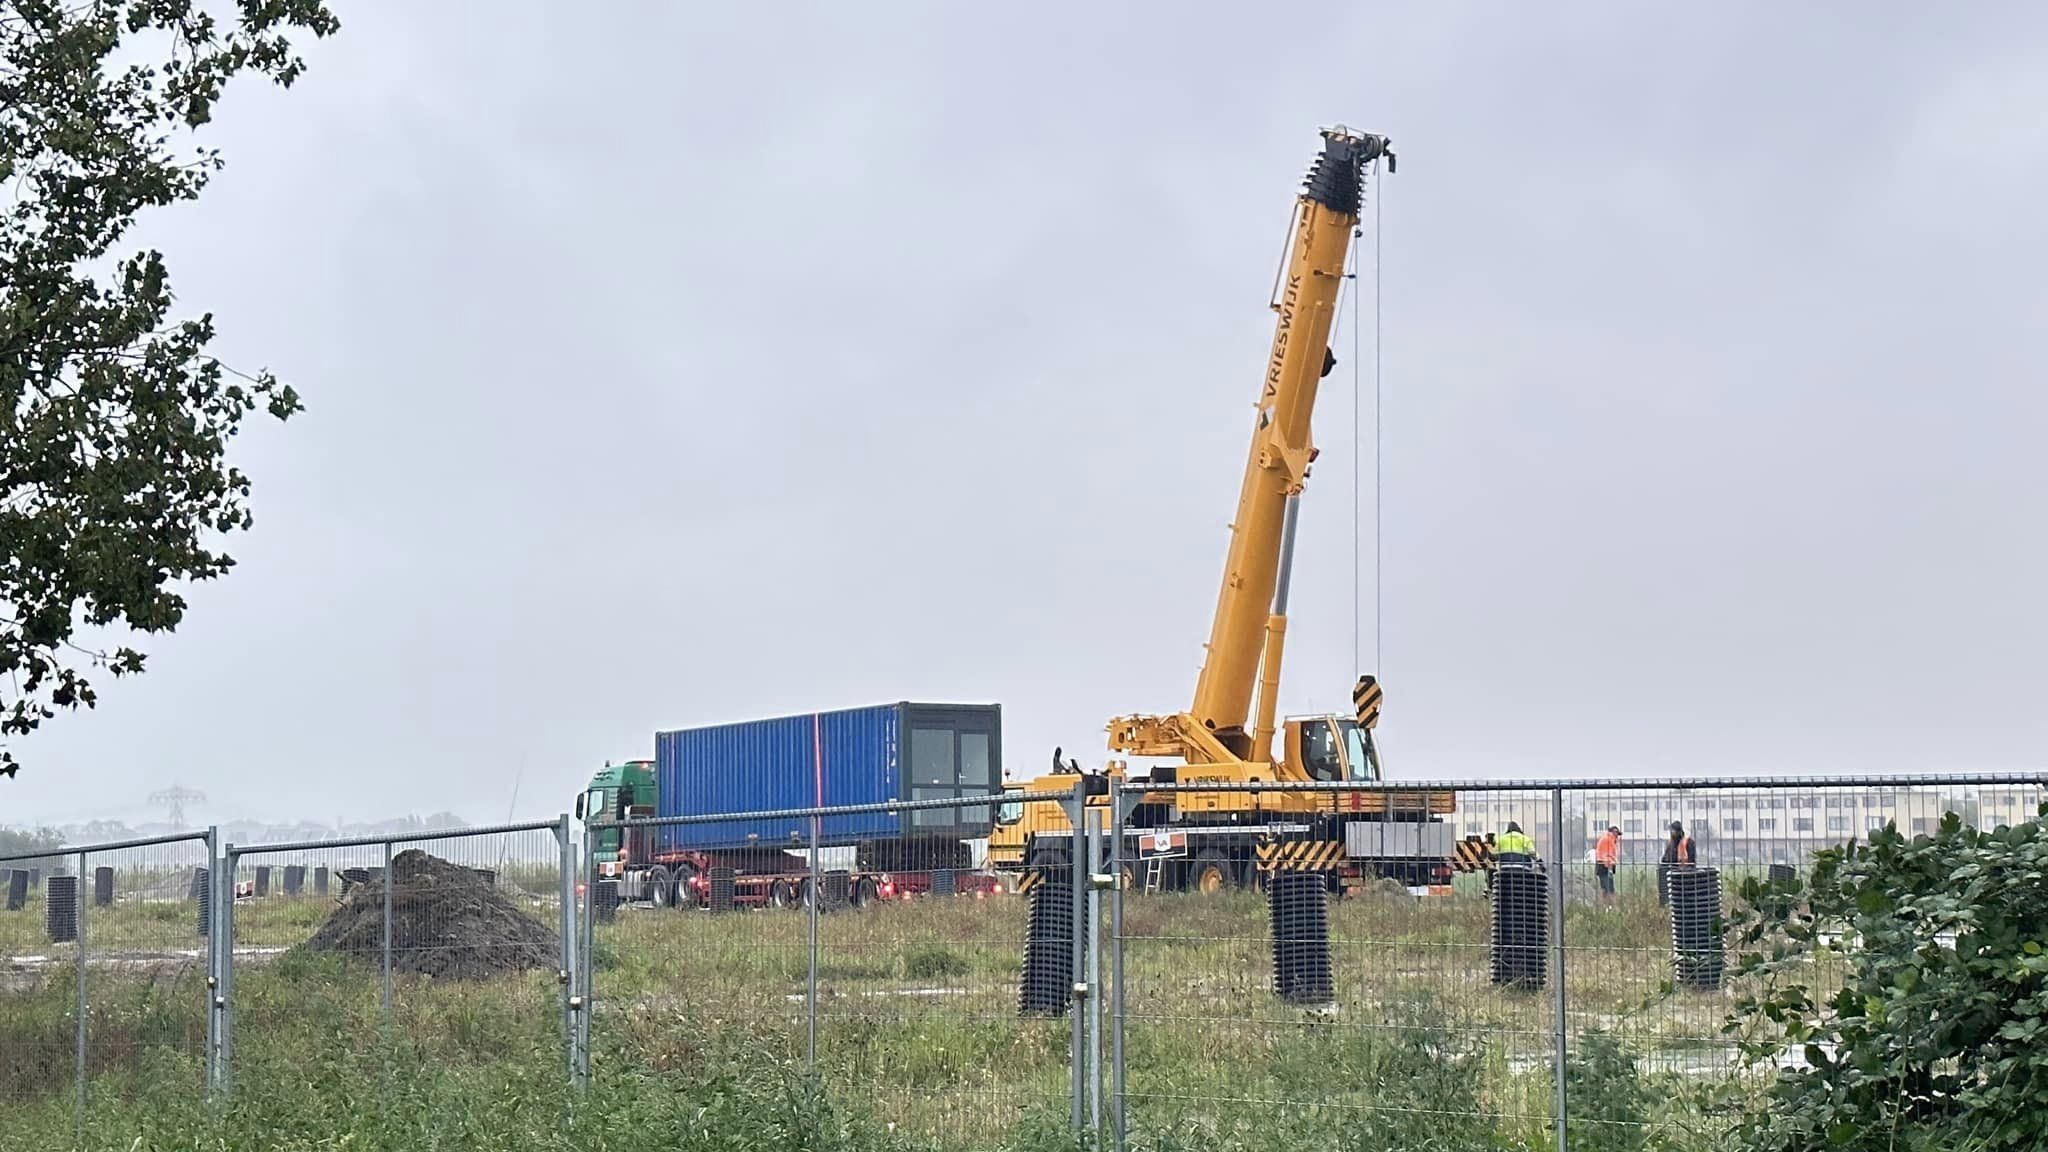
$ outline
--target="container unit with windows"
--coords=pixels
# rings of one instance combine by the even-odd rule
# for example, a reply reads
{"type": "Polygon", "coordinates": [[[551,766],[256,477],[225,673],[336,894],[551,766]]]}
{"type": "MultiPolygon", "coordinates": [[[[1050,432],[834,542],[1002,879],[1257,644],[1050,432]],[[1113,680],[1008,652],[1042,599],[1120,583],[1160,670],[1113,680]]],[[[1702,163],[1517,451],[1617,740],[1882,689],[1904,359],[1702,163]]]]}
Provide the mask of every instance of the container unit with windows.
{"type": "MultiPolygon", "coordinates": [[[[1000,706],[904,702],[657,733],[655,758],[607,766],[594,777],[577,810],[585,819],[693,818],[685,821],[593,829],[592,849],[600,875],[619,878],[622,899],[666,907],[695,907],[712,903],[713,882],[731,874],[734,905],[794,906],[810,897],[812,818],[798,809],[987,797],[1002,791],[1000,706]],[[764,812],[786,814],[725,820],[704,818],[764,812]]],[[[930,892],[935,873],[950,873],[956,894],[992,891],[993,880],[973,872],[971,842],[989,835],[993,805],[976,803],[956,808],[881,809],[826,814],[816,820],[821,871],[845,876],[845,898],[854,905],[930,892]]]]}

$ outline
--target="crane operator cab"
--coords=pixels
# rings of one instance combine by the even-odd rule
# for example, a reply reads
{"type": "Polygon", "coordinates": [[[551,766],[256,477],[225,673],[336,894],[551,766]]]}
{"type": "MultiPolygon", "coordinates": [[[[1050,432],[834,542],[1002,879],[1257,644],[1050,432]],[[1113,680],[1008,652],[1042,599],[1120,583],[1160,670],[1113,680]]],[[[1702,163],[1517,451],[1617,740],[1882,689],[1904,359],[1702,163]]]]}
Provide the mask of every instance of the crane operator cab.
{"type": "Polygon", "coordinates": [[[1284,730],[1286,743],[1284,760],[1300,767],[1303,779],[1321,782],[1377,783],[1382,777],[1371,732],[1350,718],[1329,716],[1286,721],[1284,730]]]}

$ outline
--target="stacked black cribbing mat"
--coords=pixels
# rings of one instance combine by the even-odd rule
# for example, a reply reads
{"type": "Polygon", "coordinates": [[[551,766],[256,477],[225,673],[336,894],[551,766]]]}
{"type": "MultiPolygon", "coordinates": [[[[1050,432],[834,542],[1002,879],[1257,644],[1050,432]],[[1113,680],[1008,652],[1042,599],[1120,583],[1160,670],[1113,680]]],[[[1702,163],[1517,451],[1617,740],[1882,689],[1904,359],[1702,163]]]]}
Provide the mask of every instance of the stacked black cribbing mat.
{"type": "Polygon", "coordinates": [[[929,894],[935,897],[949,897],[955,895],[957,889],[956,874],[954,869],[935,869],[930,873],[929,894]]]}
{"type": "Polygon", "coordinates": [[[736,907],[736,871],[729,867],[712,867],[708,873],[708,906],[712,912],[730,912],[736,907]]]}
{"type": "Polygon", "coordinates": [[[212,875],[210,869],[202,867],[194,870],[189,896],[196,904],[197,911],[195,927],[198,935],[204,938],[210,934],[213,893],[212,875]]]}
{"type": "Polygon", "coordinates": [[[837,910],[846,908],[850,904],[851,894],[851,874],[843,870],[834,870],[823,875],[825,899],[822,910],[837,910]]]}
{"type": "Polygon", "coordinates": [[[1493,984],[1522,989],[1538,989],[1545,984],[1547,969],[1549,917],[1549,876],[1533,867],[1505,866],[1496,870],[1492,892],[1491,952],[1491,979],[1493,984]]]}
{"type": "Polygon", "coordinates": [[[48,880],[46,892],[46,916],[49,940],[54,943],[74,942],[78,936],[80,886],[78,877],[70,875],[51,875],[48,880]]]}
{"type": "Polygon", "coordinates": [[[1074,980],[1073,945],[1074,921],[1074,891],[1070,876],[1049,873],[1029,893],[1030,905],[1018,1007],[1022,1014],[1064,1015],[1069,1007],[1074,980]]]}
{"type": "Polygon", "coordinates": [[[1329,1004],[1333,999],[1332,965],[1329,932],[1328,887],[1324,873],[1285,871],[1268,874],[1267,889],[1272,934],[1273,986],[1276,994],[1290,1003],[1308,1005],[1329,1004]]]}
{"type": "Polygon", "coordinates": [[[600,923],[610,923],[615,919],[621,900],[619,879],[615,877],[604,877],[597,880],[592,889],[592,908],[595,920],[600,923]]]}
{"type": "Polygon", "coordinates": [[[1711,868],[1675,870],[1670,876],[1670,905],[1675,981],[1681,987],[1708,990],[1720,987],[1725,969],[1722,911],[1722,892],[1718,870],[1711,868]]]}

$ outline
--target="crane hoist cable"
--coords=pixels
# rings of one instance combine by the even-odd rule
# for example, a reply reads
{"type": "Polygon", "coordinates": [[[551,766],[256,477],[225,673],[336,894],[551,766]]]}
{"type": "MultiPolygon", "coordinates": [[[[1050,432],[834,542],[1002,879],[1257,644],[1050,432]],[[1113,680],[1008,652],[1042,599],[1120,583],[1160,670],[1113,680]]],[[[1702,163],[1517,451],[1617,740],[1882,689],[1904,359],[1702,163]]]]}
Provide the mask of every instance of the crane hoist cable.
{"type": "MultiPolygon", "coordinates": [[[[1352,390],[1352,524],[1353,534],[1352,595],[1353,619],[1352,652],[1354,672],[1361,668],[1362,628],[1360,605],[1362,601],[1362,508],[1361,503],[1363,440],[1361,428],[1362,390],[1360,298],[1362,251],[1354,244],[1343,289],[1349,293],[1352,390]]],[[[1371,194],[1378,189],[1381,160],[1371,164],[1367,195],[1372,198],[1374,213],[1373,243],[1375,326],[1373,386],[1374,462],[1374,581],[1375,675],[1384,678],[1382,573],[1383,567],[1382,499],[1384,442],[1381,353],[1383,325],[1380,291],[1381,277],[1381,217],[1379,200],[1371,194]]],[[[1354,239],[1364,236],[1363,224],[1354,228],[1354,239]]],[[[1344,312],[1340,301],[1338,319],[1341,327],[1344,312]]]]}
{"type": "Polygon", "coordinates": [[[1384,446],[1385,442],[1381,371],[1383,332],[1381,282],[1382,220],[1380,194],[1381,184],[1378,177],[1383,162],[1376,158],[1372,163],[1372,179],[1374,218],[1374,274],[1375,332],[1374,354],[1375,508],[1375,654],[1374,675],[1383,677],[1383,583],[1382,574],[1384,446]]]}

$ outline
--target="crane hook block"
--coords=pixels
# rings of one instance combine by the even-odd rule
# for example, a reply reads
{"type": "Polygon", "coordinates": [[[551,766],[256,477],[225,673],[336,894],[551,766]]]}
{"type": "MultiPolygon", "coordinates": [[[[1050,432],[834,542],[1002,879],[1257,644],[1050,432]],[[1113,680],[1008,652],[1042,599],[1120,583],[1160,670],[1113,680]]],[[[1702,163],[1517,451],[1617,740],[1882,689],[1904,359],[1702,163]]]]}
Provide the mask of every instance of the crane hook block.
{"type": "Polygon", "coordinates": [[[1371,729],[1375,727],[1379,718],[1384,693],[1374,676],[1368,674],[1360,677],[1354,689],[1353,695],[1357,721],[1361,728],[1371,729]]]}

